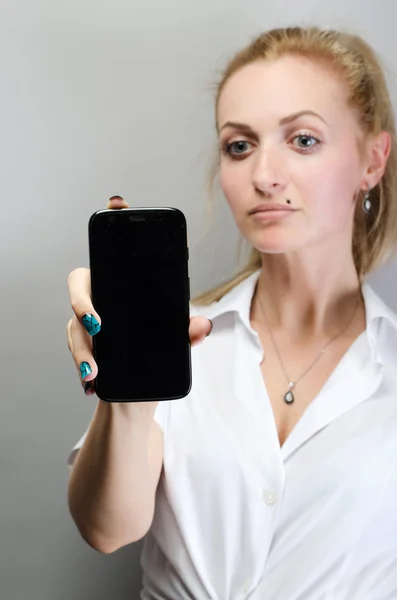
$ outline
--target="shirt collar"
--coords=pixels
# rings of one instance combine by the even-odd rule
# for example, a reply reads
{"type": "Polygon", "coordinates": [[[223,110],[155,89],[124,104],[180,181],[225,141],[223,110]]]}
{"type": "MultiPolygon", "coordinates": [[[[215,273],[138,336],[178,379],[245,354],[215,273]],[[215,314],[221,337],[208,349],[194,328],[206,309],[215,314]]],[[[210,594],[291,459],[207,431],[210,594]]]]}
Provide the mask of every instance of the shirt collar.
{"type": "MultiPolygon", "coordinates": [[[[261,271],[260,269],[250,275],[219,300],[206,307],[205,306],[204,315],[213,321],[218,317],[229,312],[236,312],[247,327],[250,328],[250,316],[251,304],[257,281],[261,271]]],[[[200,310],[200,314],[204,313],[200,310]]]]}
{"type": "MultiPolygon", "coordinates": [[[[213,321],[218,317],[229,312],[234,312],[238,314],[241,320],[248,329],[251,330],[250,319],[250,312],[252,299],[261,270],[262,269],[258,269],[230,291],[220,300],[204,308],[204,314],[213,321]]],[[[364,282],[362,285],[362,291],[366,312],[366,323],[368,338],[371,348],[375,356],[379,357],[377,346],[377,334],[379,321],[385,320],[391,327],[393,332],[397,337],[397,315],[385,303],[368,283],[364,282]]],[[[203,314],[201,310],[199,314],[203,314]]]]}

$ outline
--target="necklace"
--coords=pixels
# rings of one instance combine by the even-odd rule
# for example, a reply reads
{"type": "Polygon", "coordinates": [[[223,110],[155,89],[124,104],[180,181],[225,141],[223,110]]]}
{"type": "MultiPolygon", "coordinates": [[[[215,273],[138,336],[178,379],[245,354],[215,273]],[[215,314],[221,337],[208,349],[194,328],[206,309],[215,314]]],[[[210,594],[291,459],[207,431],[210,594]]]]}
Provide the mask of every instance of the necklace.
{"type": "Polygon", "coordinates": [[[345,328],[336,336],[332,338],[322,349],[319,355],[315,360],[308,368],[296,381],[292,381],[288,376],[278,350],[273,336],[268,324],[261,300],[258,297],[261,310],[268,330],[270,335],[277,354],[279,360],[287,380],[288,384],[288,390],[284,396],[284,401],[289,405],[293,403],[295,399],[293,391],[298,383],[309,371],[318,361],[323,355],[328,346],[345,332],[352,322],[357,310],[360,300],[360,294],[353,313],[353,314],[345,328]]]}

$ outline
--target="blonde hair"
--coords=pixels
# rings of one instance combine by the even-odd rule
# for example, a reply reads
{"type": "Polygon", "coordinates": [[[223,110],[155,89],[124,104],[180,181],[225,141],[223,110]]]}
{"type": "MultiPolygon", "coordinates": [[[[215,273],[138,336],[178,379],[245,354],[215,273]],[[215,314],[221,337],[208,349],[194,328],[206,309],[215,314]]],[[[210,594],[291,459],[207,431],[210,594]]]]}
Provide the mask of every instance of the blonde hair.
{"type": "MultiPolygon", "coordinates": [[[[354,218],[352,250],[357,273],[361,283],[367,275],[390,259],[397,249],[397,142],[393,109],[382,67],[382,62],[372,47],[357,35],[333,30],[324,30],[313,26],[308,28],[298,27],[277,28],[263,33],[235,55],[226,67],[217,86],[215,107],[217,111],[220,96],[226,83],[232,75],[245,66],[259,60],[275,59],[285,55],[299,56],[311,59],[333,70],[348,88],[348,104],[356,113],[363,141],[368,137],[387,130],[391,137],[391,149],[384,174],[378,184],[370,192],[372,207],[369,215],[365,214],[362,207],[363,195],[359,195],[354,218]]],[[[244,268],[228,281],[192,299],[193,304],[207,305],[219,300],[241,282],[262,266],[261,253],[252,247],[248,261],[244,268]]],[[[219,154],[210,171],[209,187],[212,191],[219,166],[219,154]]]]}

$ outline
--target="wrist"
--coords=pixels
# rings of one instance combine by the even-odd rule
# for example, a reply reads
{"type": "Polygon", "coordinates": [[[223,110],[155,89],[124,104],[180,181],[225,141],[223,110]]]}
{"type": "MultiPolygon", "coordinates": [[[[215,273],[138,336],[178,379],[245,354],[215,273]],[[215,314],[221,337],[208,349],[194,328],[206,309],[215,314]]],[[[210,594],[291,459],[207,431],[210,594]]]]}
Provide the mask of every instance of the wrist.
{"type": "Polygon", "coordinates": [[[105,410],[112,414],[132,422],[152,422],[158,403],[154,401],[152,402],[106,402],[99,399],[99,403],[106,406],[105,410]]]}

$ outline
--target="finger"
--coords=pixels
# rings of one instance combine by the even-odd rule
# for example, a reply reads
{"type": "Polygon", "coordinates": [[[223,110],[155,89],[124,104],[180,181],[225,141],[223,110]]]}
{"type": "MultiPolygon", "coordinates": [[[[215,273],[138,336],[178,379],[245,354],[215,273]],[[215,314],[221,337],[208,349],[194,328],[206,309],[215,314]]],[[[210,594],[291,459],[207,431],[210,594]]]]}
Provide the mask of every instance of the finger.
{"type": "Polygon", "coordinates": [[[114,209],[129,208],[129,204],[120,196],[114,196],[109,199],[109,201],[107,207],[109,209],[114,209]]]}
{"type": "Polygon", "coordinates": [[[84,388],[86,392],[93,390],[92,386],[92,382],[96,377],[98,373],[98,368],[92,354],[92,340],[75,316],[70,320],[69,331],[69,335],[68,344],[71,350],[74,361],[79,374],[81,384],[84,388]]]}
{"type": "MultiPolygon", "coordinates": [[[[75,360],[74,348],[72,334],[72,326],[73,320],[77,320],[75,316],[67,323],[67,339],[68,347],[72,354],[75,360]]],[[[87,396],[95,394],[92,381],[85,381],[87,382],[80,381],[83,387],[84,391],[87,396]]],[[[81,376],[80,379],[81,380],[81,376]]]]}
{"type": "Polygon", "coordinates": [[[98,313],[96,312],[91,299],[91,286],[90,273],[89,269],[83,268],[78,268],[70,273],[68,279],[68,283],[71,306],[77,318],[90,336],[97,334],[101,328],[101,319],[98,313]]]}
{"type": "MultiPolygon", "coordinates": [[[[93,396],[95,392],[92,379],[98,371],[97,366],[94,360],[90,359],[92,344],[90,344],[90,338],[88,338],[88,348],[79,349],[79,336],[75,334],[81,326],[77,320],[75,315],[69,322],[66,327],[69,351],[71,351],[72,355],[80,376],[80,382],[84,390],[85,396],[93,396]],[[93,367],[91,375],[86,377],[84,381],[81,376],[81,369],[84,365],[85,371],[87,371],[86,363],[93,367]],[[80,362],[80,355],[85,359],[80,362]],[[77,345],[77,354],[75,350],[75,345],[77,345]]],[[[85,338],[89,337],[84,331],[85,338]]]]}
{"type": "Polygon", "coordinates": [[[190,339],[192,346],[196,345],[202,342],[205,338],[209,336],[212,331],[213,327],[212,321],[203,316],[191,317],[189,328],[189,333],[190,339]]]}

